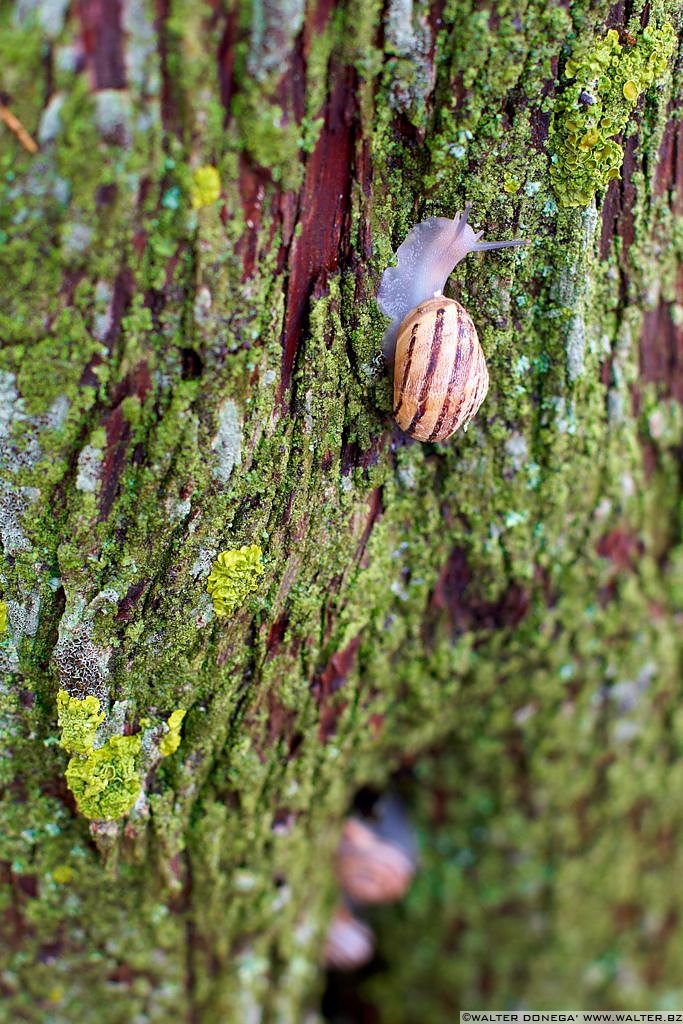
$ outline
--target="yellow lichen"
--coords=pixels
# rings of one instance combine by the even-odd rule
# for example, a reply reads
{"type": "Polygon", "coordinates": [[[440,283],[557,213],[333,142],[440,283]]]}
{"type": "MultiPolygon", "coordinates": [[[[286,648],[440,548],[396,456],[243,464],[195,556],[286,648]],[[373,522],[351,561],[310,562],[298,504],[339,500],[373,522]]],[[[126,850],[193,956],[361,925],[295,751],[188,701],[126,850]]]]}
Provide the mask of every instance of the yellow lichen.
{"type": "Polygon", "coordinates": [[[123,816],[131,809],[138,797],[141,787],[138,771],[137,759],[141,746],[141,735],[113,736],[101,747],[94,746],[97,731],[105,716],[96,697],[91,695],[81,699],[71,696],[63,689],[57,694],[58,722],[61,732],[60,745],[71,755],[65,774],[67,783],[73,794],[80,812],[90,819],[101,820],[114,820],[123,816]]]}
{"type": "Polygon", "coordinates": [[[242,605],[249,594],[258,588],[258,578],[264,571],[261,561],[262,550],[257,544],[234,549],[229,549],[220,553],[214,563],[207,581],[207,590],[212,599],[215,613],[218,617],[226,616],[242,605]]]}
{"type": "Polygon", "coordinates": [[[105,717],[104,712],[100,710],[100,702],[95,696],[90,695],[83,699],[70,696],[65,690],[59,690],[57,697],[58,724],[61,731],[60,745],[69,753],[87,754],[92,750],[97,730],[105,717]]]}
{"type": "Polygon", "coordinates": [[[639,92],[637,84],[633,80],[629,80],[624,84],[622,92],[625,98],[631,102],[635,102],[638,98],[639,92]]]}
{"type": "Polygon", "coordinates": [[[136,759],[141,747],[141,734],[127,736],[112,736],[103,747],[91,750],[88,755],[76,754],[70,760],[65,774],[67,783],[75,798],[79,811],[90,820],[115,820],[124,816],[131,810],[139,795],[141,788],[136,759]]]}
{"type": "Polygon", "coordinates": [[[221,196],[221,184],[218,170],[213,165],[206,165],[195,169],[190,189],[190,196],[192,207],[196,209],[211,205],[221,196]]]}
{"type": "Polygon", "coordinates": [[[181,725],[186,713],[185,710],[178,709],[171,714],[166,722],[169,730],[162,738],[159,745],[159,749],[163,757],[169,756],[177,750],[181,741],[181,725]]]}
{"type": "Polygon", "coordinates": [[[65,885],[70,883],[74,880],[75,872],[71,866],[64,864],[58,864],[52,870],[51,875],[54,882],[61,885],[65,885]]]}
{"type": "Polygon", "coordinates": [[[563,77],[569,81],[556,103],[551,129],[552,160],[550,174],[555,192],[562,206],[574,207],[588,204],[596,191],[618,176],[623,160],[623,149],[614,137],[622,132],[641,93],[651,86],[663,75],[676,44],[676,36],[672,24],[666,23],[660,28],[647,26],[629,47],[620,44],[618,32],[611,28],[604,37],[581,43],[566,63],[563,77]]]}

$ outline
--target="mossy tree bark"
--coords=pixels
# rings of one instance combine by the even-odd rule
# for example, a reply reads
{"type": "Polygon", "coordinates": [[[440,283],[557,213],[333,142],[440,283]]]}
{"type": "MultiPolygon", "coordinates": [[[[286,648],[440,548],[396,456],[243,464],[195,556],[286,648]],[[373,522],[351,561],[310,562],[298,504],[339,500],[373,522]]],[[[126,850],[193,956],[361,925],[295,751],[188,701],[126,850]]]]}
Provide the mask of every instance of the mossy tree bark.
{"type": "Polygon", "coordinates": [[[570,53],[600,47],[612,27],[624,52],[638,46],[645,26],[682,28],[677,0],[642,3],[416,3],[184,0],[16,0],[0,10],[0,82],[9,108],[41,142],[36,155],[0,125],[0,312],[2,593],[9,619],[1,644],[3,1019],[53,1022],[302,1021],[321,995],[320,947],[335,894],[332,860],[341,818],[359,785],[382,787],[401,765],[410,769],[406,792],[422,837],[422,870],[401,913],[377,918],[384,966],[363,982],[382,1022],[450,1021],[456,1005],[680,1004],[681,741],[679,644],[683,564],[680,457],[683,428],[683,145],[680,55],[643,92],[625,130],[623,175],[581,207],[562,207],[563,166],[552,165],[548,136],[570,53]],[[454,291],[474,316],[489,363],[492,389],[473,426],[443,445],[414,444],[392,427],[388,379],[378,357],[384,322],[373,300],[380,274],[410,225],[429,214],[451,215],[468,200],[491,236],[532,238],[530,247],[461,264],[454,291]],[[217,617],[205,586],[218,553],[258,545],[264,573],[233,575],[227,615],[217,617]]]}

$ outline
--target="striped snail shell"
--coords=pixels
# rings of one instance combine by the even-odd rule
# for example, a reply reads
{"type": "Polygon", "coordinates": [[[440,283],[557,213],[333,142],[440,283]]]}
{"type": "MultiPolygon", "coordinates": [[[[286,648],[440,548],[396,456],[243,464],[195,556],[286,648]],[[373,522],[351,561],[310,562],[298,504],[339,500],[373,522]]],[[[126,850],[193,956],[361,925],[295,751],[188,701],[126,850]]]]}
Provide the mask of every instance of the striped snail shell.
{"type": "Polygon", "coordinates": [[[432,217],[414,226],[396,252],[397,265],[387,268],[383,275],[377,300],[382,312],[393,319],[383,339],[383,353],[394,369],[394,414],[401,429],[420,441],[440,441],[446,439],[475,415],[488,390],[488,374],[483,354],[472,319],[460,304],[441,295],[446,281],[456,265],[469,253],[526,244],[525,240],[481,242],[481,232],[475,232],[467,222],[471,204],[467,204],[463,214],[456,214],[453,219],[432,217]]]}
{"type": "Polygon", "coordinates": [[[400,324],[396,345],[394,384],[394,415],[400,428],[415,439],[432,442],[444,440],[473,418],[488,392],[489,377],[484,355],[471,317],[457,301],[436,296],[417,306],[400,324]]]}

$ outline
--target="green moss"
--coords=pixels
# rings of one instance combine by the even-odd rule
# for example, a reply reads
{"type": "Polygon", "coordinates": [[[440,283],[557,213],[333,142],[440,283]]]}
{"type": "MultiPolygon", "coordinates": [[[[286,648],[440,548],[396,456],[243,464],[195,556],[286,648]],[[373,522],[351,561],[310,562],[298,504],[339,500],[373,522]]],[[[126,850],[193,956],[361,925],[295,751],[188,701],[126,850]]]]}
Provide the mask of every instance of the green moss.
{"type": "Polygon", "coordinates": [[[8,609],[7,602],[3,600],[0,600],[0,636],[5,634],[7,630],[8,620],[8,609]]]}
{"type": "Polygon", "coordinates": [[[159,746],[159,750],[163,757],[169,756],[177,750],[181,741],[181,728],[182,722],[186,714],[185,710],[178,709],[171,714],[167,720],[168,732],[161,739],[159,746]]]}
{"type": "MultiPolygon", "coordinates": [[[[261,91],[246,84],[244,90],[235,96],[232,106],[234,116],[239,127],[244,147],[254,161],[261,166],[270,170],[274,180],[280,182],[285,189],[295,188],[301,180],[302,170],[300,158],[301,134],[299,128],[276,103],[265,102],[261,91]]],[[[306,128],[305,141],[310,144],[310,126],[306,128]]]]}
{"type": "Polygon", "coordinates": [[[141,734],[129,736],[113,736],[102,747],[92,750],[87,754],[76,754],[70,760],[66,770],[66,781],[75,798],[79,811],[88,819],[106,821],[119,819],[129,812],[138,798],[141,788],[136,758],[141,748],[141,734]]]}
{"type": "Polygon", "coordinates": [[[207,591],[212,598],[215,614],[220,617],[228,615],[242,605],[249,594],[258,588],[258,577],[265,572],[261,562],[262,550],[257,544],[234,549],[229,549],[220,553],[214,563],[207,581],[207,591]]]}
{"type": "Polygon", "coordinates": [[[100,710],[100,703],[97,697],[90,695],[83,699],[70,696],[63,688],[57,694],[58,724],[61,731],[60,744],[68,753],[88,754],[93,747],[97,730],[105,718],[105,713],[100,710]]]}
{"type": "Polygon", "coordinates": [[[57,325],[59,338],[42,338],[36,341],[21,358],[17,352],[13,353],[17,363],[19,389],[29,411],[33,413],[44,413],[58,396],[73,394],[78,379],[77,374],[80,368],[78,361],[74,359],[74,353],[90,349],[94,355],[98,345],[90,338],[80,315],[71,310],[71,315],[66,314],[61,316],[57,325]]]}
{"type": "Polygon", "coordinates": [[[668,21],[661,28],[647,27],[631,42],[632,37],[622,44],[617,31],[611,28],[604,37],[575,49],[564,70],[565,87],[555,105],[550,135],[552,154],[550,176],[558,201],[565,207],[585,206],[592,200],[594,193],[618,177],[624,154],[616,138],[624,129],[641,93],[662,77],[676,46],[676,32],[668,21]]]}
{"type": "Polygon", "coordinates": [[[329,22],[323,32],[313,34],[310,40],[307,57],[306,78],[306,117],[311,120],[317,118],[325,101],[329,84],[328,69],[331,56],[339,39],[342,15],[342,9],[338,8],[332,11],[329,22]]]}

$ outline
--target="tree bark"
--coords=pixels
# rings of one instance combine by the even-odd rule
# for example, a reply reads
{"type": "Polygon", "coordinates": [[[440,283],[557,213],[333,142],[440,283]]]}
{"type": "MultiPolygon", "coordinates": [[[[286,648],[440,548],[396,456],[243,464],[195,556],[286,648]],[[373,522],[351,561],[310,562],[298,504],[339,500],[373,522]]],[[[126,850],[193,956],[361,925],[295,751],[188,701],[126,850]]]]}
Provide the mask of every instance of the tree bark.
{"type": "Polygon", "coordinates": [[[579,174],[556,160],[568,59],[599,51],[612,28],[622,56],[641,52],[645,31],[671,24],[681,41],[681,6],[673,0],[642,3],[508,4],[243,0],[15,0],[0,9],[0,83],[3,105],[39,144],[34,153],[7,118],[0,127],[0,397],[2,664],[1,838],[4,1019],[36,1022],[305,1021],[321,1020],[322,944],[336,895],[334,853],[343,817],[360,786],[400,789],[420,835],[421,867],[405,903],[373,915],[380,953],[360,979],[331,981],[324,1013],[393,1024],[450,1022],[457,1007],[671,1006],[680,1000],[681,750],[680,675],[683,556],[680,459],[683,436],[683,144],[680,51],[664,61],[621,130],[622,173],[580,206],[563,205],[579,174]],[[487,238],[530,238],[526,249],[467,258],[451,288],[476,321],[491,375],[490,393],[470,429],[436,446],[410,441],[392,422],[389,377],[379,355],[385,323],[374,300],[381,274],[411,225],[429,215],[453,216],[468,200],[487,238]],[[224,606],[206,588],[220,552],[259,548],[224,581],[224,606]]]}

